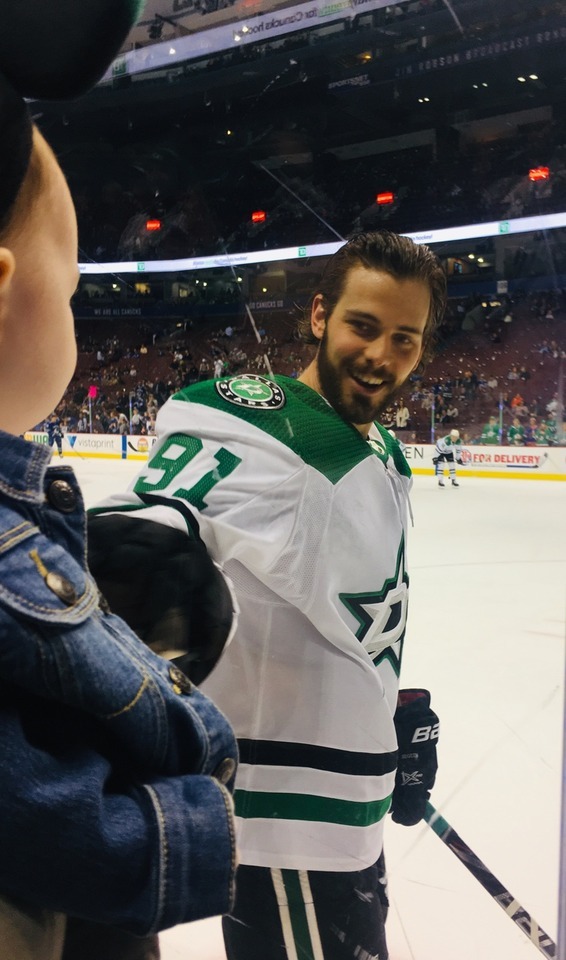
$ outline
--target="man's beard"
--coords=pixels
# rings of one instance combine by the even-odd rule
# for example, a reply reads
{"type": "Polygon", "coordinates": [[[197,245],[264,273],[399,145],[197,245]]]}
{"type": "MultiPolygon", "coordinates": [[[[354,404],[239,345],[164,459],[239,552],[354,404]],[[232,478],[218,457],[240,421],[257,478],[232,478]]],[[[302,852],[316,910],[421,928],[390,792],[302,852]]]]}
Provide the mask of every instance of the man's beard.
{"type": "MultiPolygon", "coordinates": [[[[320,344],[316,360],[319,380],[324,397],[341,417],[346,421],[354,425],[359,424],[367,424],[378,419],[385,409],[398,397],[404,384],[392,386],[388,383],[385,375],[385,388],[378,398],[374,398],[358,394],[347,400],[343,395],[342,377],[347,374],[337,369],[329,362],[327,348],[327,337],[325,332],[320,344]]],[[[371,376],[379,375],[379,371],[371,371],[371,376]]],[[[357,375],[363,376],[362,371],[358,371],[357,375]]],[[[365,371],[365,375],[369,375],[370,371],[365,371]]]]}

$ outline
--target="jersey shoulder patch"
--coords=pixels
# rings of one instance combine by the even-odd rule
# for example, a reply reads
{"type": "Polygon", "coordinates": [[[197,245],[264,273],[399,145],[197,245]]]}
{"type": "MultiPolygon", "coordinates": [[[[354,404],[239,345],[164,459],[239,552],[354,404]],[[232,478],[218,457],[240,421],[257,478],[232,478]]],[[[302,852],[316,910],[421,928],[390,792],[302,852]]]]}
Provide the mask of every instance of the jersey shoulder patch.
{"type": "Polygon", "coordinates": [[[286,398],[284,392],[276,382],[256,374],[249,374],[216,381],[215,386],[218,393],[227,402],[243,407],[266,410],[279,410],[286,404],[286,398]]]}

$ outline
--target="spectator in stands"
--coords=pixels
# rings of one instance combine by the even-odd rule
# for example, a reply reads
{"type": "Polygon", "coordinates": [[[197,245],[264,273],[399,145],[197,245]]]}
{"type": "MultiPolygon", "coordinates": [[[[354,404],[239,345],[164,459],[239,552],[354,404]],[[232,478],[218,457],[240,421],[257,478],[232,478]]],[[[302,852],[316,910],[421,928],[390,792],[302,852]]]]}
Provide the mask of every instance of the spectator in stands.
{"type": "Polygon", "coordinates": [[[118,416],[116,411],[113,409],[108,419],[107,428],[107,432],[110,434],[118,434],[118,416]]]}
{"type": "Polygon", "coordinates": [[[539,435],[537,420],[535,416],[530,416],[524,431],[524,441],[526,445],[533,445],[537,442],[537,438],[539,435]]]}
{"type": "Polygon", "coordinates": [[[546,420],[541,423],[538,433],[537,439],[537,443],[552,446],[556,444],[557,440],[557,423],[555,415],[551,414],[546,420]]]}
{"type": "Polygon", "coordinates": [[[118,419],[118,433],[121,435],[127,435],[129,432],[129,424],[128,419],[124,413],[120,413],[118,419]]]}
{"type": "Polygon", "coordinates": [[[446,414],[446,405],[444,397],[442,393],[439,393],[435,399],[435,419],[441,423],[445,422],[446,414]]]}
{"type": "Polygon", "coordinates": [[[445,420],[446,423],[451,423],[455,422],[458,418],[459,414],[458,408],[453,400],[447,407],[446,411],[445,420]]]}
{"type": "Polygon", "coordinates": [[[410,413],[403,399],[400,399],[395,414],[395,424],[397,428],[402,430],[407,429],[409,425],[410,413]]]}
{"type": "Polygon", "coordinates": [[[499,444],[499,430],[496,418],[495,416],[491,416],[487,424],[484,425],[481,436],[481,443],[486,444],[499,444]]]}
{"type": "Polygon", "coordinates": [[[138,407],[134,405],[131,420],[131,433],[135,435],[141,435],[144,424],[144,420],[142,415],[138,407]]]}
{"type": "Polygon", "coordinates": [[[89,432],[89,426],[88,413],[86,409],[82,409],[79,417],[77,423],[76,429],[77,433],[85,433],[89,432]]]}
{"type": "Polygon", "coordinates": [[[524,445],[525,441],[525,430],[518,417],[514,417],[512,424],[509,428],[507,434],[507,441],[509,445],[524,445]]]}

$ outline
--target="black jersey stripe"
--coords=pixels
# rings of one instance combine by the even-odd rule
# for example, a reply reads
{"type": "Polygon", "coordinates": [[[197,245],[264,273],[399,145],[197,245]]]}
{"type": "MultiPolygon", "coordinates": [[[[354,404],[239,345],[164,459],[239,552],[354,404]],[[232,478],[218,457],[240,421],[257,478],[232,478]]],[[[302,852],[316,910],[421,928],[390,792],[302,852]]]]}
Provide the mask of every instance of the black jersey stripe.
{"type": "Polygon", "coordinates": [[[238,744],[241,763],[269,766],[306,767],[331,772],[357,776],[381,776],[395,770],[398,762],[398,751],[377,754],[351,751],[301,743],[263,740],[239,739],[238,744]]]}
{"type": "Polygon", "coordinates": [[[200,535],[200,527],[197,519],[185,502],[176,497],[167,497],[154,494],[135,493],[145,505],[150,507],[160,505],[168,508],[172,508],[181,514],[187,526],[187,531],[192,538],[198,539],[200,535]]]}
{"type": "Polygon", "coordinates": [[[143,510],[147,507],[159,505],[175,510],[181,514],[186,523],[188,536],[192,539],[200,539],[200,527],[196,517],[183,501],[175,497],[170,498],[153,494],[144,494],[136,493],[140,503],[106,504],[100,507],[88,508],[88,515],[97,516],[107,514],[132,513],[143,510]]]}

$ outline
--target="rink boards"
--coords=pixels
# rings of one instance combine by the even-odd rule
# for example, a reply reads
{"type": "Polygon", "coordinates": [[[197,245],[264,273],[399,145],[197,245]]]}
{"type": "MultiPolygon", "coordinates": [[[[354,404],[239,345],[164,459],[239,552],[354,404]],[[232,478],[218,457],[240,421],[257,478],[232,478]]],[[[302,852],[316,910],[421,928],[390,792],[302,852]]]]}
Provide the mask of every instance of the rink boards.
{"type": "MultiPolygon", "coordinates": [[[[518,479],[566,480],[566,447],[516,447],[471,445],[462,450],[463,466],[457,465],[458,476],[518,479]]],[[[62,443],[64,457],[133,460],[147,461],[151,448],[156,441],[154,436],[86,434],[65,434],[62,443]]],[[[432,459],[435,454],[435,447],[431,444],[408,444],[403,448],[414,475],[434,475],[432,459]]],[[[27,440],[47,445],[47,435],[42,432],[25,433],[27,440]]]]}

